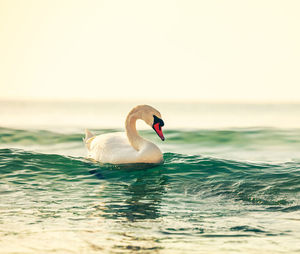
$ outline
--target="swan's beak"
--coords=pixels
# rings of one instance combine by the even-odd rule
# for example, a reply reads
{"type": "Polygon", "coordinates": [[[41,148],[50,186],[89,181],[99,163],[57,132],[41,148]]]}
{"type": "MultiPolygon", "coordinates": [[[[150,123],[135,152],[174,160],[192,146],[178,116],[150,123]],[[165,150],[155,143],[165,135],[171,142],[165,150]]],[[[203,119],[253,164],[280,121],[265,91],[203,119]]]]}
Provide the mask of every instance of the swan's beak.
{"type": "Polygon", "coordinates": [[[165,140],[162,130],[160,123],[155,123],[153,126],[153,128],[158,135],[161,139],[163,142],[165,140]]]}

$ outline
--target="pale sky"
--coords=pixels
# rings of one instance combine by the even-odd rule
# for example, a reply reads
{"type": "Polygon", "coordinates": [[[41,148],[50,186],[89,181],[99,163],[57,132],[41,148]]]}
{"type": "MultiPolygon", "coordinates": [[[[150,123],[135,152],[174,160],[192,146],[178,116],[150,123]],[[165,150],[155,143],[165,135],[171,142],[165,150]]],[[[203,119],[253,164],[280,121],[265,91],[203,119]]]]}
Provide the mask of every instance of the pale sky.
{"type": "Polygon", "coordinates": [[[81,99],[114,100],[123,99],[225,101],[300,102],[300,1],[252,0],[193,1],[185,0],[156,1],[130,0],[113,1],[37,0],[0,0],[0,99],[81,99]]]}

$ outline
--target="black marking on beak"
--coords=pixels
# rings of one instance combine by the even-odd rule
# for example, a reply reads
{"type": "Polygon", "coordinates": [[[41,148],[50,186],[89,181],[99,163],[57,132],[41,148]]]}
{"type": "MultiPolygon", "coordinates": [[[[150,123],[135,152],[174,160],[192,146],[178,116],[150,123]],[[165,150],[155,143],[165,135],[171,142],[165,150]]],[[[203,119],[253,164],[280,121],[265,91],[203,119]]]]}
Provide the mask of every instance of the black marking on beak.
{"type": "Polygon", "coordinates": [[[163,120],[159,118],[155,115],[153,115],[154,119],[153,125],[151,126],[153,126],[157,123],[159,123],[159,126],[162,127],[164,126],[164,124],[163,120]]]}

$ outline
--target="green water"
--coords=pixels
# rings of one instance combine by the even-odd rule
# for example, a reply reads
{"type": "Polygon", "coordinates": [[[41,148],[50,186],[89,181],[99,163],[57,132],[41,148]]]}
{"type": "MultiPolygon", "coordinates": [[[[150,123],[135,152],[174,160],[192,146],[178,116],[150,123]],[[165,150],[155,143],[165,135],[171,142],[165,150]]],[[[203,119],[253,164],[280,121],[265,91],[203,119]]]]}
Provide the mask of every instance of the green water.
{"type": "MultiPolygon", "coordinates": [[[[80,106],[86,109],[94,108],[95,104],[80,104],[71,108],[62,107],[65,103],[57,104],[50,110],[49,104],[41,104],[36,110],[36,104],[3,103],[7,115],[2,119],[0,131],[0,253],[296,253],[300,252],[300,132],[296,119],[280,126],[262,116],[262,112],[273,114],[280,106],[245,106],[245,112],[256,112],[264,120],[254,126],[250,124],[258,120],[245,117],[242,109],[229,113],[235,107],[223,108],[216,105],[210,116],[200,116],[201,108],[209,105],[197,105],[195,111],[183,114],[187,109],[176,114],[178,105],[161,105],[163,117],[170,111],[170,126],[166,120],[165,133],[166,141],[162,143],[152,130],[143,130],[140,134],[159,145],[164,153],[165,164],[157,167],[139,170],[95,163],[85,158],[86,152],[82,143],[83,127],[91,127],[96,134],[122,130],[122,123],[118,126],[108,119],[117,118],[122,107],[111,109],[103,119],[103,128],[96,128],[92,123],[93,114],[87,116],[77,110],[80,106]],[[231,119],[242,121],[238,127],[214,125],[210,118],[220,118],[224,114],[231,115],[231,119]],[[54,118],[61,119],[66,115],[67,121],[53,121],[41,113],[47,113],[54,118]],[[176,117],[187,124],[187,128],[176,126],[176,117]],[[19,109],[22,115],[18,121],[15,116],[19,109]],[[23,121],[27,116],[28,122],[23,121]]],[[[285,105],[281,107],[278,123],[292,117],[285,111],[299,112],[299,106],[285,105]]],[[[101,104],[102,108],[112,104],[101,104]]]]}

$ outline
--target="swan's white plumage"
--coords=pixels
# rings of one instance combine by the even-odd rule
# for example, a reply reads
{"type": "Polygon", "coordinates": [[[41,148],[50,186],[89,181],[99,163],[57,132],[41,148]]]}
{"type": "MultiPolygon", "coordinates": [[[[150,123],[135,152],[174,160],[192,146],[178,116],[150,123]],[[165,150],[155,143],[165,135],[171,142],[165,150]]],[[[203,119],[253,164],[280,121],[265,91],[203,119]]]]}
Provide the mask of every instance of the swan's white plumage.
{"type": "Polygon", "coordinates": [[[125,133],[123,132],[104,134],[90,138],[86,143],[89,144],[89,157],[95,160],[99,161],[103,163],[120,164],[143,163],[153,163],[158,164],[163,161],[163,157],[161,152],[158,147],[154,144],[148,141],[145,142],[139,151],[136,151],[130,144],[125,133]]]}
{"type": "Polygon", "coordinates": [[[140,163],[159,164],[163,162],[163,155],[159,148],[154,144],[138,135],[135,128],[135,123],[137,119],[141,119],[150,125],[150,115],[153,119],[153,114],[160,116],[160,113],[150,106],[142,105],[133,109],[126,118],[126,132],[121,132],[111,133],[94,136],[86,129],[86,138],[84,139],[88,152],[88,157],[103,163],[118,164],[131,164],[140,163]]]}

